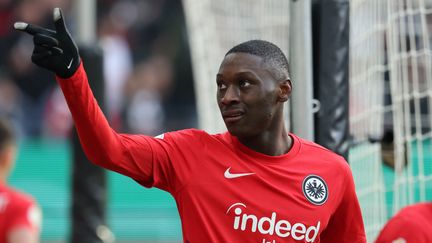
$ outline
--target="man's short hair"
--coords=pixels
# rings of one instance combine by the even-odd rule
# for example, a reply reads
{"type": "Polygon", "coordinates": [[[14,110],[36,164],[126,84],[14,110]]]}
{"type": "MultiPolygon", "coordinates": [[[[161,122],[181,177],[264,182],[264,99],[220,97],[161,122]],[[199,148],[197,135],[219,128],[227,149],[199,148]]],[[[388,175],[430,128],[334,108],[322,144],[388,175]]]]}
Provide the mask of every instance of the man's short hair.
{"type": "Polygon", "coordinates": [[[8,145],[16,143],[15,142],[15,137],[14,132],[9,122],[6,121],[6,119],[0,117],[0,152],[4,150],[8,145]]]}
{"type": "Polygon", "coordinates": [[[289,79],[289,66],[288,61],[286,57],[280,48],[274,44],[270,42],[262,40],[251,40],[239,44],[235,46],[228,51],[225,56],[232,53],[245,53],[258,56],[262,58],[265,63],[274,69],[275,78],[279,81],[289,79]]]}

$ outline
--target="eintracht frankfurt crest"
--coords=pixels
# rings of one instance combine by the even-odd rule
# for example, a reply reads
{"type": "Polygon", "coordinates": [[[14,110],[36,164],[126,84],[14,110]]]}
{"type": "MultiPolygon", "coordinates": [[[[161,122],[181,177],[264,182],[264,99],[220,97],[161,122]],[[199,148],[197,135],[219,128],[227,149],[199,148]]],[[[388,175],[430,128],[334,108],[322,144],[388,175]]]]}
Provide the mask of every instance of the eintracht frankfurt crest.
{"type": "Polygon", "coordinates": [[[308,175],[304,180],[302,185],[302,189],[305,196],[311,203],[317,205],[321,205],[325,203],[328,197],[328,189],[326,184],[324,180],[320,177],[316,175],[308,175]]]}

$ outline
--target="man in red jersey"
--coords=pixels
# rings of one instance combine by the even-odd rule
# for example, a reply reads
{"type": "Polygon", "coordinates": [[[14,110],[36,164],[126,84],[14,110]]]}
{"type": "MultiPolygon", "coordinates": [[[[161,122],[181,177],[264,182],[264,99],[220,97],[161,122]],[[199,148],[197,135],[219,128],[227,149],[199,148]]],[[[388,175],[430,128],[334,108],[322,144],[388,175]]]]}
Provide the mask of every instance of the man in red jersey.
{"type": "Polygon", "coordinates": [[[14,165],[16,149],[15,140],[12,130],[6,121],[0,119],[0,243],[35,243],[39,242],[39,237],[41,217],[41,212],[32,197],[16,190],[7,185],[7,178],[14,165]]]}
{"type": "Polygon", "coordinates": [[[105,168],[128,176],[147,187],[157,187],[170,193],[176,201],[181,219],[184,242],[246,242],[269,243],[292,242],[366,242],[362,218],[349,166],[343,158],[318,145],[300,138],[286,131],[283,116],[283,105],[291,95],[291,82],[289,78],[287,59],[280,49],[272,43],[259,40],[248,41],[235,46],[225,55],[216,78],[217,86],[217,101],[228,132],[212,135],[198,129],[189,129],[166,133],[156,137],[137,135],[120,134],[111,129],[93,96],[75,44],[67,30],[60,9],[54,9],[55,31],[21,22],[15,23],[15,28],[33,35],[35,45],[32,60],[35,64],[55,72],[72,114],[84,150],[90,161],[105,168]]]}
{"type": "Polygon", "coordinates": [[[383,228],[375,242],[378,243],[428,243],[432,242],[432,202],[425,203],[419,203],[405,207],[398,212],[395,216],[391,218],[383,228]]]}

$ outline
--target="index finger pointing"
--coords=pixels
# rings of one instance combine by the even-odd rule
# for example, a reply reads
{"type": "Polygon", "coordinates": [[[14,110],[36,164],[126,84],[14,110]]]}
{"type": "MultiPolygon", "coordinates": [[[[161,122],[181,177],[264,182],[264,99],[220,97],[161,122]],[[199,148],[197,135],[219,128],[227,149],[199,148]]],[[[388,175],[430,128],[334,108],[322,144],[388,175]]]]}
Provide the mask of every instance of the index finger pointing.
{"type": "Polygon", "coordinates": [[[31,35],[40,34],[51,36],[55,35],[55,32],[51,30],[35,25],[30,24],[23,22],[15,22],[14,24],[14,28],[17,30],[21,31],[26,32],[31,35]]]}
{"type": "Polygon", "coordinates": [[[26,29],[28,25],[27,23],[21,22],[15,22],[14,24],[14,28],[17,30],[22,30],[22,31],[26,29]]]}

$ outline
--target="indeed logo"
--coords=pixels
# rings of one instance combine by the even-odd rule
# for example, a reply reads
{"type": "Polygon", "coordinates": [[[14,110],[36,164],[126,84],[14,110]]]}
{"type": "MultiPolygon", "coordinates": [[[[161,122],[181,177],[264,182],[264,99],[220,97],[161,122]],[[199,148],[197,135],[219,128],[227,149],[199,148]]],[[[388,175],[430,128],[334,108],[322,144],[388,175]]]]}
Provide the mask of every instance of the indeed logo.
{"type": "Polygon", "coordinates": [[[251,214],[247,214],[243,212],[246,207],[246,205],[242,203],[233,203],[228,209],[226,213],[227,214],[232,211],[234,212],[234,217],[233,228],[236,230],[240,230],[244,231],[249,230],[252,232],[258,232],[265,235],[272,235],[276,234],[277,236],[285,238],[290,236],[296,240],[304,240],[307,242],[314,242],[318,234],[320,227],[320,221],[318,221],[316,226],[307,226],[301,223],[297,223],[291,224],[289,221],[281,219],[282,220],[277,219],[277,213],[273,211],[270,217],[263,217],[259,218],[255,215],[251,214]]]}

